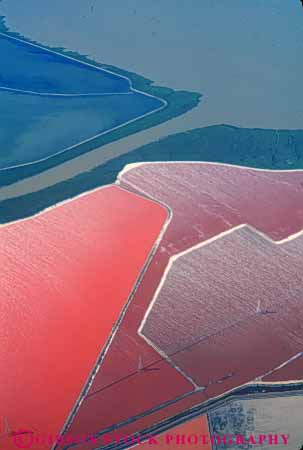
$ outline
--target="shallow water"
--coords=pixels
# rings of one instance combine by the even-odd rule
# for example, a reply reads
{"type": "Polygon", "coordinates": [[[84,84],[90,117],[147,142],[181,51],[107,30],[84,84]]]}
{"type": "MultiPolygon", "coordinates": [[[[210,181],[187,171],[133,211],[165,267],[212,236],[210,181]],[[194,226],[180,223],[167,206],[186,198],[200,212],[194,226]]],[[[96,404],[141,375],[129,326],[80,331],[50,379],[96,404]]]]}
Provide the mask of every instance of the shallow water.
{"type": "Polygon", "coordinates": [[[0,75],[0,86],[16,89],[27,90],[39,92],[71,94],[98,93],[107,93],[128,92],[130,88],[129,80],[118,75],[83,64],[75,60],[66,58],[58,54],[49,52],[37,47],[13,38],[0,35],[0,53],[2,61],[0,75]]]}
{"type": "Polygon", "coordinates": [[[146,143],[161,136],[191,128],[222,123],[245,127],[280,128],[302,128],[302,96],[301,81],[303,77],[303,63],[302,54],[303,31],[302,27],[303,11],[300,0],[252,0],[248,2],[241,0],[194,0],[182,1],[168,0],[164,1],[132,0],[66,0],[47,2],[36,0],[27,0],[25,9],[17,0],[2,0],[1,7],[10,28],[47,45],[59,46],[88,55],[94,59],[144,75],[159,84],[173,88],[198,91],[205,95],[205,101],[191,112],[158,127],[148,134],[138,135],[133,147],[146,143]]]}
{"type": "Polygon", "coordinates": [[[127,94],[117,94],[104,96],[72,97],[43,96],[18,93],[0,90],[0,118],[1,122],[0,135],[0,169],[25,164],[46,158],[53,155],[94,136],[105,132],[158,108],[161,102],[151,97],[132,91],[127,94]]]}
{"type": "Polygon", "coordinates": [[[0,56],[2,60],[0,72],[0,169],[25,164],[44,159],[92,137],[108,131],[162,107],[164,103],[159,99],[138,92],[133,90],[128,79],[63,57],[25,43],[0,35],[0,56]]]}

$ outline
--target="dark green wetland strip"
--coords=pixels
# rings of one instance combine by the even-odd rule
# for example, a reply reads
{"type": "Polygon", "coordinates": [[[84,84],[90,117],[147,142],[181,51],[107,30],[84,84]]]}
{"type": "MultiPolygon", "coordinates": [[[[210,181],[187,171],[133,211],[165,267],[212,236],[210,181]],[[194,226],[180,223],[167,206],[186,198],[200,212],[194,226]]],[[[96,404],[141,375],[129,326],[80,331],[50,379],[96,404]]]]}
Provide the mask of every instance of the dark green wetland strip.
{"type": "Polygon", "coordinates": [[[32,193],[0,201],[0,222],[4,223],[33,215],[50,206],[76,196],[86,191],[115,182],[119,173],[126,164],[151,161],[199,161],[218,162],[263,169],[284,170],[303,169],[303,130],[271,130],[238,128],[226,125],[218,125],[192,130],[184,133],[180,133],[146,145],[125,154],[115,157],[91,170],[59,183],[32,193]]]}
{"type": "Polygon", "coordinates": [[[47,50],[55,51],[61,54],[95,66],[110,71],[128,78],[131,82],[133,88],[166,101],[167,105],[163,109],[139,119],[122,127],[90,140],[75,146],[67,151],[50,157],[45,160],[22,166],[5,170],[0,172],[0,186],[8,185],[25,178],[33,176],[101,146],[160,124],[183,114],[197,106],[201,99],[202,95],[198,92],[178,91],[165,87],[155,86],[152,81],[140,75],[109,65],[99,63],[75,52],[68,51],[63,48],[49,47],[28,39],[20,34],[9,31],[5,23],[5,18],[0,15],[0,32],[39,46],[47,50]]]}

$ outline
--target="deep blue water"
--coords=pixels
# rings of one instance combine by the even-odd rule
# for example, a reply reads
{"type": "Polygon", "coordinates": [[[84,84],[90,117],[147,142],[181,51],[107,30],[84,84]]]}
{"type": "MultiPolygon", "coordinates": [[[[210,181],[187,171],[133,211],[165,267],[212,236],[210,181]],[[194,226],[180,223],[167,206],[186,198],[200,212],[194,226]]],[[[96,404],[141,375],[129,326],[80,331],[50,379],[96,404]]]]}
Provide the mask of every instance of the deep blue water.
{"type": "Polygon", "coordinates": [[[48,51],[30,44],[21,40],[17,40],[5,35],[0,35],[0,54],[1,58],[0,75],[0,86],[16,89],[27,90],[39,92],[70,94],[125,92],[130,91],[130,84],[128,80],[120,76],[82,63],[76,60],[69,59],[59,54],[48,51]]]}
{"type": "Polygon", "coordinates": [[[149,113],[163,106],[163,102],[158,99],[133,90],[128,79],[81,63],[30,45],[25,42],[16,40],[0,35],[0,170],[10,167],[35,162],[66,150],[70,147],[149,113]]]}

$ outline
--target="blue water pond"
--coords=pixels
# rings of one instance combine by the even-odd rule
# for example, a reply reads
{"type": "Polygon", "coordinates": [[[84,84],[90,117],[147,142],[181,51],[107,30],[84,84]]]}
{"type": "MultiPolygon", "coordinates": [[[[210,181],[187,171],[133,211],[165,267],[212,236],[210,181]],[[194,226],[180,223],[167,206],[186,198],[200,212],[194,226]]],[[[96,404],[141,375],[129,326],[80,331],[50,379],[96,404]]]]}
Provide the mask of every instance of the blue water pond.
{"type": "Polygon", "coordinates": [[[15,38],[0,34],[0,157],[0,169],[28,164],[48,158],[94,137],[114,129],[163,107],[165,103],[159,99],[134,90],[127,78],[58,54],[15,38]]]}

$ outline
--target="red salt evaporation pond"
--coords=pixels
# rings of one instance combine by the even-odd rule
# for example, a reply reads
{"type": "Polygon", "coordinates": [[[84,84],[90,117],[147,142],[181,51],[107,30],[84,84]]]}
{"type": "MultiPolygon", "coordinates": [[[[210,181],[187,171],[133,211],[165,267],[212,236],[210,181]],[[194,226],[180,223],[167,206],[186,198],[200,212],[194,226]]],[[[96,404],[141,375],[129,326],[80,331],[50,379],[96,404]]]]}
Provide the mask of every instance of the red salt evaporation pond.
{"type": "MultiPolygon", "coordinates": [[[[121,187],[137,192],[149,195],[169,205],[173,212],[172,219],[148,268],[130,304],[126,314],[115,336],[90,389],[89,397],[83,402],[70,428],[71,433],[100,431],[116,423],[121,422],[185,393],[193,390],[193,385],[159,357],[158,353],[143,340],[137,333],[147,308],[160,282],[170,257],[218,234],[242,223],[249,223],[278,241],[300,230],[303,226],[302,188],[303,172],[265,172],[215,164],[167,163],[139,165],[124,173],[120,178],[121,187]],[[152,364],[158,370],[138,373],[138,362],[141,358],[143,365],[152,364]]],[[[205,392],[199,392],[139,419],[134,423],[118,428],[121,433],[130,434],[156,423],[206,399],[205,392]]]]}
{"type": "MultiPolygon", "coordinates": [[[[0,230],[1,295],[0,310],[0,403],[1,433],[4,431],[2,424],[8,422],[12,431],[26,429],[34,431],[38,436],[59,433],[80,394],[121,311],[127,300],[165,222],[167,215],[166,209],[151,201],[117,187],[113,186],[92,192],[26,220],[4,226],[0,230]]],[[[1,434],[1,449],[9,450],[17,448],[12,438],[1,434]]],[[[47,448],[51,445],[32,445],[34,449],[47,448]]]]}
{"type": "Polygon", "coordinates": [[[164,450],[168,448],[174,450],[187,448],[194,449],[212,450],[212,447],[207,415],[200,417],[173,428],[164,433],[160,434],[159,436],[155,436],[156,443],[151,439],[149,442],[148,440],[134,447],[135,450],[142,450],[155,447],[159,450],[164,450]]]}
{"type": "Polygon", "coordinates": [[[265,376],[262,380],[266,382],[282,382],[302,380],[303,378],[303,355],[300,355],[279,369],[265,376]]]}
{"type": "Polygon", "coordinates": [[[170,227],[169,232],[174,246],[178,245],[179,251],[189,248],[191,243],[201,242],[235,226],[246,223],[265,233],[274,240],[281,240],[301,230],[303,225],[303,171],[269,171],[257,170],[211,163],[144,163],[123,173],[120,178],[122,186],[144,193],[170,206],[174,214],[174,227],[170,227]],[[187,231],[181,236],[180,229],[187,231]],[[172,232],[179,230],[177,234],[172,232]]]}
{"type": "MultiPolygon", "coordinates": [[[[208,421],[207,414],[174,427],[159,435],[154,434],[148,435],[155,438],[155,440],[136,439],[131,436],[131,427],[128,427],[128,433],[123,432],[119,429],[114,433],[109,433],[94,441],[94,446],[92,443],[82,444],[76,447],[79,450],[88,450],[92,448],[99,448],[107,444],[120,443],[125,443],[129,445],[133,443],[136,444],[132,448],[139,450],[143,449],[156,448],[160,450],[169,448],[175,450],[189,447],[195,449],[197,448],[207,450],[212,450],[208,421]],[[141,441],[141,445],[136,443],[141,441]]],[[[141,430],[142,428],[142,424],[140,419],[141,430]]]]}
{"type": "MultiPolygon", "coordinates": [[[[290,361],[285,365],[264,377],[263,376],[263,381],[270,382],[286,382],[290,380],[303,380],[303,355],[299,356],[290,361]]],[[[292,258],[296,257],[301,265],[303,260],[303,236],[293,240],[288,241],[283,244],[283,250],[289,254],[292,258]]]]}
{"type": "MultiPolygon", "coordinates": [[[[153,305],[147,316],[141,331],[158,349],[170,357],[172,361],[194,380],[200,386],[206,386],[205,395],[216,396],[270,372],[303,350],[303,329],[302,296],[303,278],[302,261],[284,251],[284,244],[275,244],[248,227],[244,226],[206,245],[201,246],[180,256],[172,262],[161,288],[154,300],[153,305]]],[[[298,377],[303,375],[298,372],[298,377]]]]}

